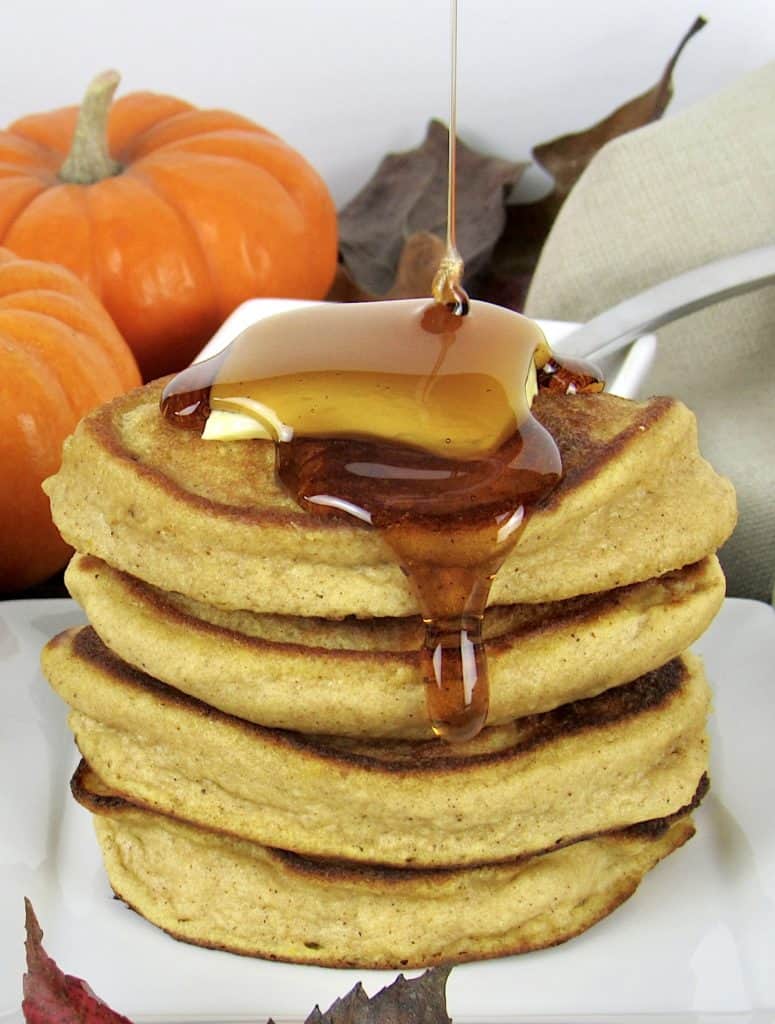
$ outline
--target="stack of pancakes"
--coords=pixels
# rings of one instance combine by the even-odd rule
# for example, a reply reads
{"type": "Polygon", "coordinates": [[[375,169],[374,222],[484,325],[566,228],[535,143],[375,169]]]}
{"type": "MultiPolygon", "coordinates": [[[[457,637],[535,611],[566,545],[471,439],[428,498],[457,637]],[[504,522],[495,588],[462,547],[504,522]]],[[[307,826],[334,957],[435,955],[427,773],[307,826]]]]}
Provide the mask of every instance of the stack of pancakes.
{"type": "Polygon", "coordinates": [[[419,653],[423,630],[410,586],[378,533],[350,518],[317,518],[301,511],[275,481],[273,444],[261,441],[207,441],[172,426],[159,415],[160,385],[148,385],[90,415],[67,443],[61,472],[46,484],[57,526],[77,552],[67,572],[68,586],[92,624],[53,639],[43,654],[45,674],[72,709],[70,723],[84,759],[72,783],[76,798],[92,811],[110,882],[118,895],[152,922],[186,941],[272,958],[328,965],[391,967],[447,963],[530,950],[563,941],[590,926],[629,896],[649,869],[693,834],[689,813],[706,788],[709,693],[700,662],[684,651],[703,632],[721,603],[725,585],[714,553],[735,525],[732,488],[700,458],[692,413],[669,399],[628,402],[608,395],[539,395],[532,410],[559,443],[565,475],[554,493],[532,512],[522,536],[494,583],[485,626],[491,685],[489,727],[473,741],[451,746],[433,737],[426,720],[419,653]]]}

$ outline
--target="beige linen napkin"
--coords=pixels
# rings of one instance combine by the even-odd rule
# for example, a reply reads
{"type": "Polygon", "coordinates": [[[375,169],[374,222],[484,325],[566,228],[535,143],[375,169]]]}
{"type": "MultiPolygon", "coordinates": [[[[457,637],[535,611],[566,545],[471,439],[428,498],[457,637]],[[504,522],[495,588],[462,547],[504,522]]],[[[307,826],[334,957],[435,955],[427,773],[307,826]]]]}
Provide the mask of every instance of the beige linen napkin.
{"type": "MultiPolygon", "coordinates": [[[[688,110],[609,143],[594,159],[565,202],[545,246],[527,300],[526,312],[531,316],[582,321],[645,288],[712,259],[775,241],[775,62],[688,110]]],[[[771,600],[775,573],[775,287],[771,286],[708,308],[660,331],[657,361],[642,394],[671,394],[683,400],[699,415],[701,450],[717,469],[732,479],[738,494],[741,521],[721,554],[731,595],[771,600]]]]}

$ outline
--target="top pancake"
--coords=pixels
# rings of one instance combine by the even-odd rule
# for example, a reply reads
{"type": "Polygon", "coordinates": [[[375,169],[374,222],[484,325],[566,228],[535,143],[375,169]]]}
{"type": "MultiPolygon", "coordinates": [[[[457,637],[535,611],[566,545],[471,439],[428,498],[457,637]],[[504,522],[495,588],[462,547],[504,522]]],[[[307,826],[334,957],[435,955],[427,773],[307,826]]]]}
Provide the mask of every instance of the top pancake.
{"type": "MultiPolygon", "coordinates": [[[[56,524],[69,544],[151,584],[221,607],[324,618],[412,615],[419,611],[410,586],[378,532],[353,519],[319,518],[302,511],[275,480],[273,444],[259,441],[207,442],[166,422],[158,411],[162,383],[153,383],[113,401],[85,418],[65,446],[61,471],[45,483],[56,524]]],[[[736,521],[733,489],[698,454],[695,418],[682,404],[662,397],[638,404],[605,394],[568,396],[541,393],[532,411],[556,439],[563,461],[564,477],[553,493],[532,512],[521,538],[493,583],[490,604],[528,603],[558,600],[639,582],[702,559],[725,541],[736,521]]]]}

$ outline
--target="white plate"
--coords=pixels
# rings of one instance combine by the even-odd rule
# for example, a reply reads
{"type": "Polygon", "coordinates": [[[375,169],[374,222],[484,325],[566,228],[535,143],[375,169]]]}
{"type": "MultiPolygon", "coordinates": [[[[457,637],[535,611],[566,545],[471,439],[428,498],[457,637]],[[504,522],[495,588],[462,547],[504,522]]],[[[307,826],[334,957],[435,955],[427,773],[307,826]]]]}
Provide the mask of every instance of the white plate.
{"type": "MultiPolygon", "coordinates": [[[[657,339],[654,334],[647,334],[635,340],[631,345],[616,352],[596,360],[607,382],[606,389],[609,393],[628,398],[635,398],[650,369],[656,355],[657,339]]],[[[199,362],[218,353],[248,327],[260,320],[286,311],[317,304],[306,300],[278,299],[252,299],[241,304],[226,320],[193,362],[199,362]]],[[[538,320],[550,344],[559,355],[563,350],[563,339],[578,327],[577,323],[543,320],[538,320]]]]}
{"type": "MultiPolygon", "coordinates": [[[[752,601],[730,600],[698,646],[716,692],[712,737],[712,791],[697,815],[698,836],[649,874],[636,895],[604,922],[563,946],[525,956],[455,967],[449,983],[449,1011],[455,1021],[601,1024],[601,1018],[640,1024],[771,1024],[775,1019],[775,720],[774,705],[775,615],[770,607],[752,601]]],[[[65,724],[65,709],[49,690],[38,670],[38,651],[47,638],[82,617],[71,601],[55,600],[0,603],[0,772],[0,1021],[21,1021],[18,1011],[23,963],[23,895],[31,897],[45,932],[45,946],[67,972],[86,978],[100,996],[134,1020],[172,1021],[303,1020],[317,1001],[325,1008],[360,978],[371,993],[394,978],[392,973],[329,970],[264,962],[178,944],[111,898],[87,814],[68,797],[68,779],[77,758],[65,724]]]]}

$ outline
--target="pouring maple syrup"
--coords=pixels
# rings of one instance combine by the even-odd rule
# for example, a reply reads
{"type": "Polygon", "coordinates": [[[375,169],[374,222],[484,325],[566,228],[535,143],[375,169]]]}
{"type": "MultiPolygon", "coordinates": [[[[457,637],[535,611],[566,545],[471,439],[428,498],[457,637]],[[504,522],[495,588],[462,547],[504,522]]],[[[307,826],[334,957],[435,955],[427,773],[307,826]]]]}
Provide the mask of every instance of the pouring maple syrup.
{"type": "Polygon", "coordinates": [[[589,365],[556,359],[536,323],[505,309],[469,299],[462,286],[463,263],[455,244],[455,174],[456,10],[452,2],[452,63],[447,248],[433,284],[433,299],[315,306],[268,318],[247,329],[223,353],[178,375],[164,388],[161,411],[172,423],[202,432],[205,439],[224,436],[213,424],[226,422],[232,437],[263,437],[275,443],[277,476],[299,505],[315,515],[355,517],[381,533],[413,587],[426,627],[421,654],[429,720],[435,734],[451,742],[475,737],[487,720],[489,689],[482,625],[492,580],[520,536],[530,509],[549,494],[562,476],[561,456],[552,437],[529,411],[538,387],[573,393],[602,390],[603,384],[589,365]]]}

